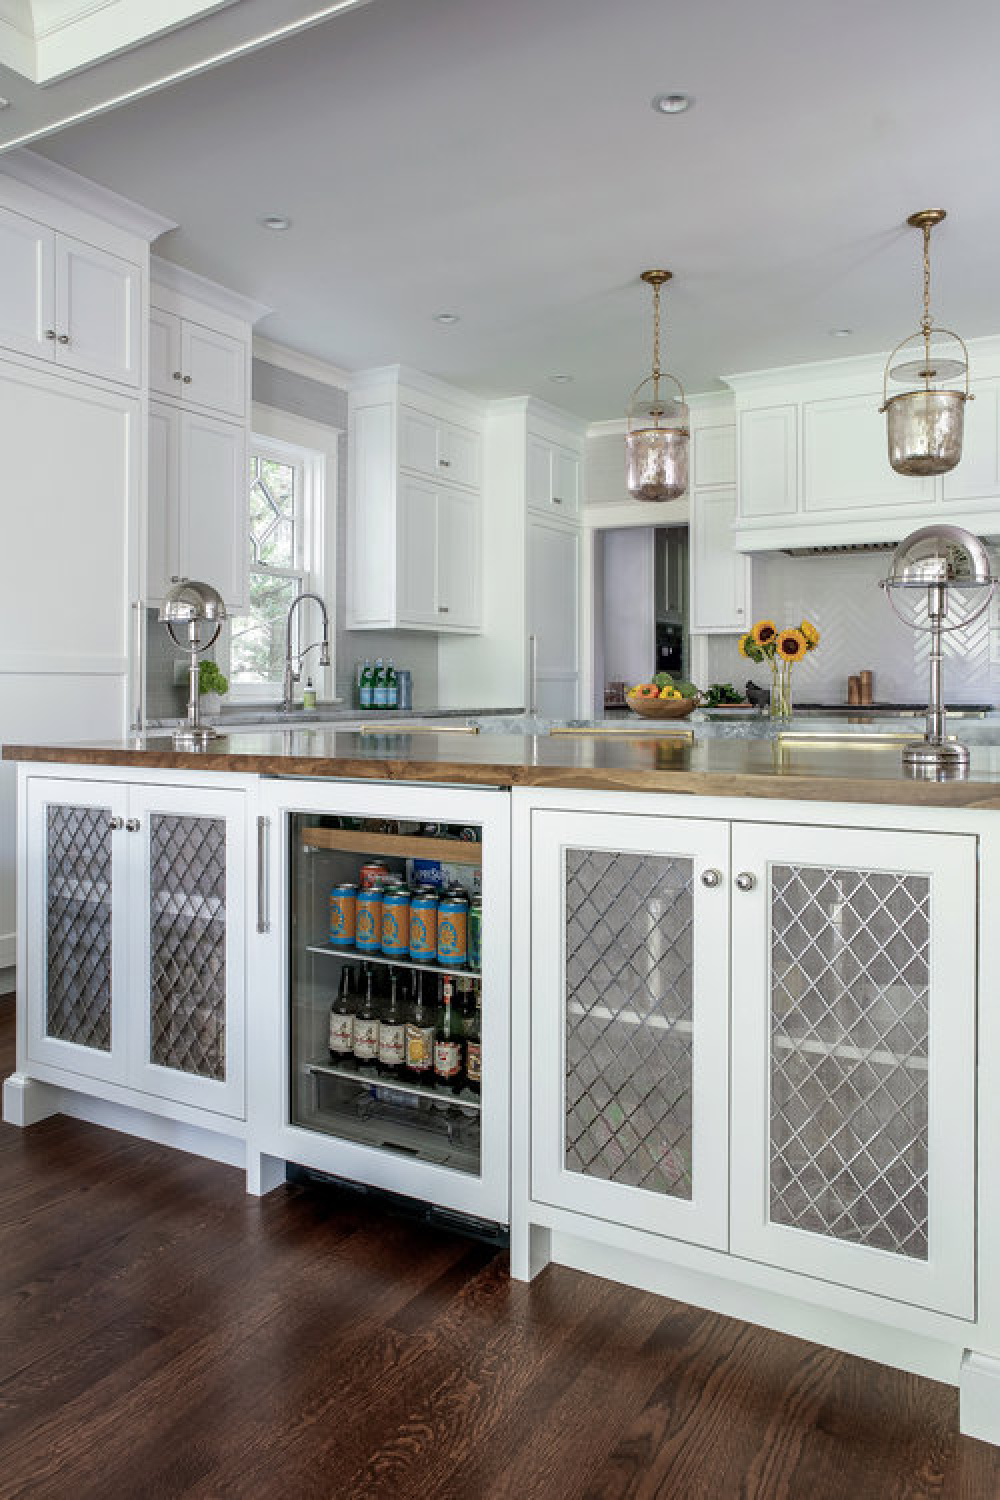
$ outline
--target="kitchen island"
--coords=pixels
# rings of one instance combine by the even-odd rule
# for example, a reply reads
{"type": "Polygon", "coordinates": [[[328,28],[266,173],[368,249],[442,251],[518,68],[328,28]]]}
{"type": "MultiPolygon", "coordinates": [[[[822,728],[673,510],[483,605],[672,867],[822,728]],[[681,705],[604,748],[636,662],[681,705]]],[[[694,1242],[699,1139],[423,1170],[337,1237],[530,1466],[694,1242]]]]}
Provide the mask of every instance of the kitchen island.
{"type": "Polygon", "coordinates": [[[510,1224],[512,1273],[528,1278],[554,1259],[961,1385],[963,1431],[1000,1442],[1000,1016],[994,1002],[1000,978],[1000,747],[976,746],[968,779],[938,784],[904,778],[899,745],[616,735],[349,734],[318,726],[231,734],[204,753],[176,752],[165,737],[83,746],[6,746],[5,757],[19,761],[20,865],[18,1073],[5,1085],[5,1118],[23,1125],[59,1109],[244,1165],[252,1192],[277,1186],[288,1162],[418,1197],[475,1219],[510,1224]],[[398,862],[435,853],[480,871],[483,916],[481,1097],[433,1102],[375,1076],[350,1122],[333,1093],[343,1080],[320,1042],[333,991],[324,902],[345,861],[374,853],[398,862]]]}

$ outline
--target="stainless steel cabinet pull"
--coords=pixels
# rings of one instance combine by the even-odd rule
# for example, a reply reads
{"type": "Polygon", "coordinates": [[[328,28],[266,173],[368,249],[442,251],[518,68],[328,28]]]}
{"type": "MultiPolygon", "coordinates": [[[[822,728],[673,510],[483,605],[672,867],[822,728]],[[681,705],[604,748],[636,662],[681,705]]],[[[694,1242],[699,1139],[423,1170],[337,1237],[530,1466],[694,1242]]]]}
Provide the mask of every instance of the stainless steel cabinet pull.
{"type": "Polygon", "coordinates": [[[742,892],[748,892],[752,890],[756,887],[757,881],[756,876],[750,872],[743,871],[736,875],[735,882],[737,888],[742,892]]]}
{"type": "Polygon", "coordinates": [[[173,372],[172,377],[175,381],[180,381],[182,378],[182,372],[178,370],[173,372]]]}
{"type": "Polygon", "coordinates": [[[67,345],[70,343],[70,339],[69,335],[65,334],[58,335],[58,343],[62,345],[67,345]]]}
{"type": "Polygon", "coordinates": [[[722,873],[717,869],[711,868],[702,872],[701,877],[702,884],[709,888],[714,888],[720,886],[722,879],[722,873]]]}
{"type": "Polygon", "coordinates": [[[44,333],[45,340],[55,341],[57,336],[55,329],[46,329],[44,333]]]}
{"type": "Polygon", "coordinates": [[[449,613],[449,607],[444,605],[438,605],[437,609],[439,613],[449,613]]]}
{"type": "Polygon", "coordinates": [[[126,831],[134,833],[140,830],[140,821],[136,818],[128,818],[125,824],[126,831]]]}
{"type": "Polygon", "coordinates": [[[183,383],[188,384],[192,383],[192,377],[189,375],[183,375],[183,383]]]}
{"type": "Polygon", "coordinates": [[[562,498],[557,496],[552,496],[552,503],[556,505],[560,505],[563,503],[562,498]]]}
{"type": "Polygon", "coordinates": [[[119,816],[112,816],[109,821],[109,827],[112,832],[119,831],[124,827],[124,819],[119,816]]]}
{"type": "Polygon", "coordinates": [[[538,696],[537,692],[538,676],[538,645],[537,636],[533,634],[529,636],[528,650],[529,654],[528,672],[529,676],[528,699],[528,712],[532,715],[537,713],[538,696]]]}
{"type": "Polygon", "coordinates": [[[270,930],[269,915],[269,846],[270,820],[264,816],[258,816],[257,821],[257,917],[256,928],[259,933],[265,933],[270,930]]]}

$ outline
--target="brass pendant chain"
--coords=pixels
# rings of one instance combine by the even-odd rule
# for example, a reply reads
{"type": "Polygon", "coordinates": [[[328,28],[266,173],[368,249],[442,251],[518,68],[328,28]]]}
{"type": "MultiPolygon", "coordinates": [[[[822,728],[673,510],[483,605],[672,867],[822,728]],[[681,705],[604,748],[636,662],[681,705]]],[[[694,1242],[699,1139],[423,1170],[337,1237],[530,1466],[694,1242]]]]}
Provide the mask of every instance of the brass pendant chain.
{"type": "Polygon", "coordinates": [[[930,374],[930,341],[931,335],[930,296],[931,273],[930,254],[930,245],[931,225],[926,222],[923,226],[924,249],[923,264],[923,299],[924,313],[922,323],[925,347],[925,387],[929,388],[930,374]]]}
{"type": "Polygon", "coordinates": [[[653,364],[653,373],[654,402],[659,406],[660,358],[660,286],[658,282],[653,285],[654,309],[653,364]]]}

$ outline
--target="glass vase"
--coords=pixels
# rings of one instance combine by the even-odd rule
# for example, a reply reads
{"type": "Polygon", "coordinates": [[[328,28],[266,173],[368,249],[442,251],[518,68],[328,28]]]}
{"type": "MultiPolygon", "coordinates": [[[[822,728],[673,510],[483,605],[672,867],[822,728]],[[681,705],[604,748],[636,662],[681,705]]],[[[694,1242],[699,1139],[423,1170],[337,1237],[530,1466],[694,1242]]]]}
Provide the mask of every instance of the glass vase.
{"type": "Polygon", "coordinates": [[[776,657],[771,662],[772,681],[770,703],[770,715],[772,719],[783,721],[789,720],[792,716],[791,664],[776,657]]]}

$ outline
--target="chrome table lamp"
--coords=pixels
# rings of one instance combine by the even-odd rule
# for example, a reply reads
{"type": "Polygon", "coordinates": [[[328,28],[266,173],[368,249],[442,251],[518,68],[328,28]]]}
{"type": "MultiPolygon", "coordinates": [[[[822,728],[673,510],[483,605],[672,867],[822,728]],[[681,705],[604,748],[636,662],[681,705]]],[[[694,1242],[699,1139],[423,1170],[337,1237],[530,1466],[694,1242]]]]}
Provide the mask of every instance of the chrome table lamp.
{"type": "Polygon", "coordinates": [[[930,632],[929,699],[924,739],[905,744],[902,763],[910,775],[938,779],[967,775],[970,757],[968,748],[946,737],[942,689],[942,633],[957,630],[977,619],[988,607],[996,586],[987,550],[980,539],[967,530],[947,523],[921,528],[904,538],[894,551],[888,576],[880,582],[894,611],[905,625],[930,632]],[[954,597],[976,589],[986,591],[978,599],[974,594],[966,608],[959,611],[959,616],[946,623],[954,597]],[[926,622],[921,617],[922,591],[926,591],[926,622]],[[905,614],[898,601],[909,600],[909,614],[905,614]]]}
{"type": "Polygon", "coordinates": [[[215,643],[227,613],[225,604],[220,594],[208,583],[182,578],[168,592],[160,609],[158,619],[164,623],[171,638],[179,648],[189,652],[187,722],[173,732],[173,744],[177,749],[203,750],[217,735],[215,728],[201,724],[199,702],[199,657],[215,643]],[[215,624],[207,640],[201,641],[202,623],[215,624]],[[179,640],[175,626],[186,626],[186,641],[179,640]]]}

